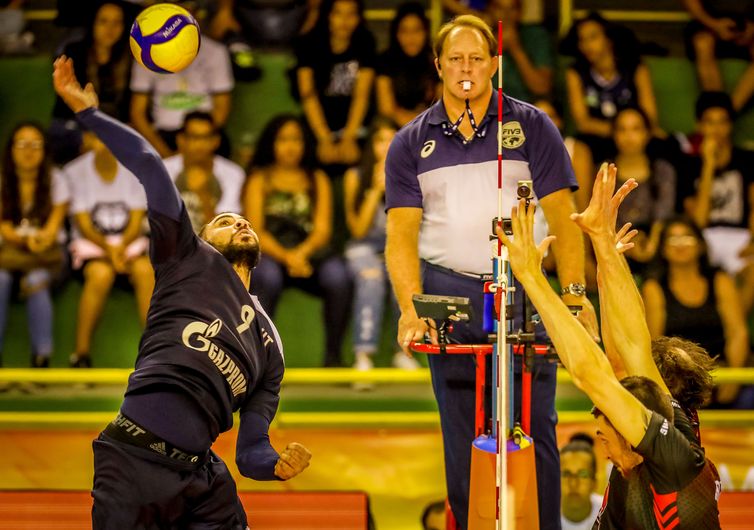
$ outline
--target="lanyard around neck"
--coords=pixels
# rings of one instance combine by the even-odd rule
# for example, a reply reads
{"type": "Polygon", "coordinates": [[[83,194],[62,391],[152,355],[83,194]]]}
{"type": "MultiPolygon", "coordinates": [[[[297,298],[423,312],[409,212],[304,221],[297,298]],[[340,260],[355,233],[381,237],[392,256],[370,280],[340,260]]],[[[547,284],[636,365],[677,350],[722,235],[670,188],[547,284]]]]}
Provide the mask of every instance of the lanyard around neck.
{"type": "Polygon", "coordinates": [[[456,121],[452,125],[448,122],[443,122],[443,133],[447,136],[452,136],[458,132],[459,132],[459,128],[465,116],[468,115],[470,124],[474,133],[474,136],[480,138],[484,137],[484,131],[479,129],[470,106],[469,99],[465,99],[465,108],[456,121]]]}

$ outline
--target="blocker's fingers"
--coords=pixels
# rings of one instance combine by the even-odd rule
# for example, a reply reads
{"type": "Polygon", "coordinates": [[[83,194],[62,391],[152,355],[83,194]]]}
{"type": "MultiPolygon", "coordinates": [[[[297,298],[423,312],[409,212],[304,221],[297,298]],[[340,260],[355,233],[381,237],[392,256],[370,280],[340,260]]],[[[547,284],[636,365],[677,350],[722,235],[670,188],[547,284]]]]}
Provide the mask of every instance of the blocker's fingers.
{"type": "Polygon", "coordinates": [[[508,247],[511,243],[511,242],[508,237],[500,226],[496,226],[496,233],[499,239],[504,246],[508,247]]]}
{"type": "Polygon", "coordinates": [[[514,239],[518,238],[521,233],[521,228],[519,218],[519,208],[515,205],[511,210],[511,225],[512,235],[514,239]]]}
{"type": "Polygon", "coordinates": [[[538,247],[538,251],[541,256],[545,255],[552,242],[557,238],[553,235],[549,235],[542,240],[538,247]]]}
{"type": "Polygon", "coordinates": [[[620,241],[626,234],[632,225],[632,223],[630,222],[626,222],[617,233],[616,236],[616,241],[620,241]]]}

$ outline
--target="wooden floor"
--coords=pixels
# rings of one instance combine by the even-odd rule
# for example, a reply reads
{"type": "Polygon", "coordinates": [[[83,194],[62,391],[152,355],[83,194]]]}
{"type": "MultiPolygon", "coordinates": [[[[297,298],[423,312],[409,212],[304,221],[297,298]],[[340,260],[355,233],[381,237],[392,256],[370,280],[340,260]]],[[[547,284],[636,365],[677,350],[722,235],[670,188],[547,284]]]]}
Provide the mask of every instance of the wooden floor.
{"type": "MultiPolygon", "coordinates": [[[[287,492],[283,493],[243,492],[240,496],[249,518],[249,525],[256,530],[365,530],[367,519],[367,496],[362,492],[287,492]]],[[[81,530],[91,528],[91,497],[89,492],[70,492],[36,491],[16,492],[0,491],[0,530],[46,529],[55,530],[81,530]]]]}

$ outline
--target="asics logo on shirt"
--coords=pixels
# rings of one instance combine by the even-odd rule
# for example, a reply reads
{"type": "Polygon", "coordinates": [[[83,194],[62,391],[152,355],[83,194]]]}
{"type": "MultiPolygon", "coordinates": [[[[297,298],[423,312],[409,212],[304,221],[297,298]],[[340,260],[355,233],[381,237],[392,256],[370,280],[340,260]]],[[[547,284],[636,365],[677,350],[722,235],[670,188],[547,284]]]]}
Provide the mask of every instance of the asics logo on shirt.
{"type": "Polygon", "coordinates": [[[432,154],[435,149],[436,145],[436,140],[430,140],[425,142],[420,152],[420,156],[423,158],[427,158],[432,154]]]}
{"type": "Polygon", "coordinates": [[[197,351],[206,352],[209,359],[229,384],[233,396],[237,396],[247,391],[247,383],[246,378],[231,357],[209,339],[219,335],[223,324],[219,318],[208,325],[203,322],[191,322],[183,329],[182,340],[184,345],[197,351]]]}

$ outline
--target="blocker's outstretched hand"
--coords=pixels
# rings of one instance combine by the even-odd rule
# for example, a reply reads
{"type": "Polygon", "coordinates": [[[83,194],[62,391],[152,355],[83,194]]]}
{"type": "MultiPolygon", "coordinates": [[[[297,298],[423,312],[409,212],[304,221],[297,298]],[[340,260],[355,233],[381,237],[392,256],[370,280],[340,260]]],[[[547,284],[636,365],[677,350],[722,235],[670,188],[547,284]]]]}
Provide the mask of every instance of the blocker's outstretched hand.
{"type": "Polygon", "coordinates": [[[63,55],[54,61],[53,80],[54,90],[75,114],[89,108],[98,106],[98,98],[96,93],[92,84],[89,82],[83,90],[75,76],[72,59],[63,55]]]}
{"type": "Polygon", "coordinates": [[[638,183],[633,178],[629,179],[613,194],[616,185],[617,167],[613,164],[603,163],[594,181],[593,191],[589,205],[582,213],[571,214],[571,219],[586,233],[593,238],[609,237],[613,242],[616,236],[616,226],[618,209],[629,193],[638,187],[638,183]]]}
{"type": "Polygon", "coordinates": [[[278,462],[275,464],[274,472],[277,477],[283,480],[287,480],[292,478],[299,474],[308,467],[312,455],[306,447],[301,444],[296,442],[292,442],[280,453],[278,462]]]}
{"type": "Polygon", "coordinates": [[[512,271],[525,287],[526,281],[542,274],[542,260],[555,236],[548,236],[537,246],[534,240],[534,215],[536,207],[533,203],[526,207],[526,200],[519,200],[518,207],[513,207],[511,213],[511,220],[513,235],[512,239],[507,237],[499,225],[496,229],[497,236],[508,251],[508,258],[512,271]]]}

